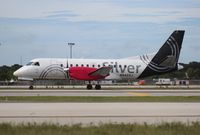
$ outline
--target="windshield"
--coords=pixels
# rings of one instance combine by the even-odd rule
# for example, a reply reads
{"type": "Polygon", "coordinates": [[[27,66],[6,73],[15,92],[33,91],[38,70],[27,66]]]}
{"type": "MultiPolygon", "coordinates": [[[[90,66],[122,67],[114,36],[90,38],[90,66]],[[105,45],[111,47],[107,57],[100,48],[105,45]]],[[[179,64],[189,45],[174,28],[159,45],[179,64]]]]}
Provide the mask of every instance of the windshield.
{"type": "Polygon", "coordinates": [[[26,64],[27,66],[32,65],[33,62],[30,62],[26,64]]]}
{"type": "Polygon", "coordinates": [[[29,66],[31,65],[34,66],[40,66],[39,62],[29,62],[29,63],[25,65],[29,66]]]}
{"type": "Polygon", "coordinates": [[[39,62],[34,62],[33,65],[38,66],[40,66],[39,62]]]}

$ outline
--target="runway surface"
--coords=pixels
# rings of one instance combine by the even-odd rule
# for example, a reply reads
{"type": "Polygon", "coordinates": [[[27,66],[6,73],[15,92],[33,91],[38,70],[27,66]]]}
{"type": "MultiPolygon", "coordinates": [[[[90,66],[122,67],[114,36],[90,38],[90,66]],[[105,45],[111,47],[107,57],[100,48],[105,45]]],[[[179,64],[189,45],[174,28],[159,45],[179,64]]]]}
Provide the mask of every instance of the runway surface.
{"type": "Polygon", "coordinates": [[[200,120],[200,103],[0,103],[0,122],[11,122],[15,123],[22,122],[35,122],[39,123],[43,122],[47,122],[63,124],[72,124],[81,123],[85,124],[94,123],[94,124],[103,123],[115,122],[120,123],[122,122],[127,123],[143,123],[145,122],[150,124],[153,123],[170,122],[174,121],[179,122],[191,122],[200,120]]]}
{"type": "Polygon", "coordinates": [[[82,90],[70,89],[66,90],[54,89],[43,89],[25,90],[17,89],[13,90],[1,89],[0,92],[0,96],[200,96],[200,89],[159,89],[155,90],[149,89],[138,89],[130,90],[126,89],[120,90],[82,90]]]}

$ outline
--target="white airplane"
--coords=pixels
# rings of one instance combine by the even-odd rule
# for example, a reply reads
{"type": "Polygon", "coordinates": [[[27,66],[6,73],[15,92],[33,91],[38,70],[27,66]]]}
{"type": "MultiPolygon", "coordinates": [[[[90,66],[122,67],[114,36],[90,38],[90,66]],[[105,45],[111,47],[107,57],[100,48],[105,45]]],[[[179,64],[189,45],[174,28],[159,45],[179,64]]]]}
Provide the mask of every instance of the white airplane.
{"type": "MultiPolygon", "coordinates": [[[[97,81],[97,84],[95,85],[95,89],[101,89],[101,84],[100,86],[99,81],[103,79],[114,80],[121,80],[126,79],[126,80],[143,78],[148,76],[166,73],[178,70],[182,68],[182,66],[178,64],[178,61],[185,31],[183,30],[175,30],[170,36],[164,44],[158,51],[157,53],[147,54],[128,58],[120,59],[75,59],[53,58],[40,58],[31,60],[28,64],[15,71],[14,75],[18,77],[18,79],[25,80],[32,80],[30,81],[45,79],[68,79],[81,80],[88,81],[87,89],[92,89],[92,85],[89,81],[97,81]]],[[[28,88],[33,89],[32,85],[28,88]]]]}

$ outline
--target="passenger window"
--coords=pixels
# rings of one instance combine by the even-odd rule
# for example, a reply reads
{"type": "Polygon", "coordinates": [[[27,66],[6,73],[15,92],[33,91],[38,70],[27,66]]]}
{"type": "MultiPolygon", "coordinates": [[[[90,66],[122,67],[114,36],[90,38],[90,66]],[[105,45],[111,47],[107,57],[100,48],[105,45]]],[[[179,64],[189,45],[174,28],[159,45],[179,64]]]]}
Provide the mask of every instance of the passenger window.
{"type": "Polygon", "coordinates": [[[87,67],[89,67],[89,64],[87,64],[87,67]]]}
{"type": "Polygon", "coordinates": [[[70,67],[73,67],[73,64],[70,64],[70,67]]]}
{"type": "Polygon", "coordinates": [[[76,64],[76,67],[78,67],[78,64],[76,64]]]}
{"type": "Polygon", "coordinates": [[[83,63],[82,65],[81,63],[81,67],[84,67],[83,63]]]}

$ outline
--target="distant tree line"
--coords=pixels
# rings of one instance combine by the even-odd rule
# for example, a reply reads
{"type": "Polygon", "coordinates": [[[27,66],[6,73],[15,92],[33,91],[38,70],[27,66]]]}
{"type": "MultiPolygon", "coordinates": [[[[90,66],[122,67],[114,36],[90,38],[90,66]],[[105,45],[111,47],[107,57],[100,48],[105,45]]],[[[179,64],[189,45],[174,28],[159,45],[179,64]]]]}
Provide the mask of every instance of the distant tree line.
{"type": "Polygon", "coordinates": [[[7,66],[5,65],[0,67],[0,81],[11,80],[11,79],[15,79],[17,78],[13,75],[14,71],[15,71],[21,67],[23,66],[16,64],[15,64],[11,66],[7,66]]]}
{"type": "Polygon", "coordinates": [[[170,78],[185,79],[200,79],[200,62],[191,62],[188,64],[180,63],[180,66],[181,64],[184,68],[181,70],[165,74],[151,77],[152,78],[170,78]]]}
{"type": "MultiPolygon", "coordinates": [[[[162,75],[150,77],[148,78],[169,78],[186,79],[200,79],[200,62],[191,62],[188,64],[180,63],[184,68],[182,70],[170,73],[169,73],[162,75]]],[[[10,80],[12,79],[16,79],[15,75],[14,77],[13,75],[14,71],[15,71],[21,67],[22,67],[22,66],[18,64],[15,64],[11,66],[5,66],[7,65],[1,66],[0,67],[0,81],[10,80]]]]}

